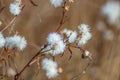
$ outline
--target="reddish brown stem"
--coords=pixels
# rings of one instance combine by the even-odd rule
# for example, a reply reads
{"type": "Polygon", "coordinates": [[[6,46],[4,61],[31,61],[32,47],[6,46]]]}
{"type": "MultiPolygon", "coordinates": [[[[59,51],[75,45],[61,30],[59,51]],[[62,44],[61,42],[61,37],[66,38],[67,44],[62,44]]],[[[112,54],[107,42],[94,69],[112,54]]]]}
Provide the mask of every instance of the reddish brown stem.
{"type": "Polygon", "coordinates": [[[85,50],[78,46],[69,45],[68,43],[68,46],[79,49],[79,50],[84,52],[85,50]]]}
{"type": "Polygon", "coordinates": [[[68,45],[68,51],[69,49],[70,56],[68,60],[70,60],[72,57],[72,51],[68,45]]]}
{"type": "Polygon", "coordinates": [[[63,6],[62,9],[63,7],[62,17],[59,24],[58,29],[57,27],[56,31],[60,31],[59,30],[64,23],[64,19],[66,11],[65,9],[66,1],[65,1],[63,6]]]}
{"type": "Polygon", "coordinates": [[[27,67],[29,67],[32,61],[40,54],[41,57],[43,54],[42,53],[43,53],[47,51],[44,51],[42,52],[43,48],[38,51],[29,61],[22,69],[21,71],[14,76],[14,80],[18,80],[22,73],[24,72],[27,67]],[[41,54],[40,53],[41,53],[41,54]]]}
{"type": "Polygon", "coordinates": [[[35,6],[39,6],[37,4],[32,1],[34,0],[29,0],[32,5],[35,6]]]}

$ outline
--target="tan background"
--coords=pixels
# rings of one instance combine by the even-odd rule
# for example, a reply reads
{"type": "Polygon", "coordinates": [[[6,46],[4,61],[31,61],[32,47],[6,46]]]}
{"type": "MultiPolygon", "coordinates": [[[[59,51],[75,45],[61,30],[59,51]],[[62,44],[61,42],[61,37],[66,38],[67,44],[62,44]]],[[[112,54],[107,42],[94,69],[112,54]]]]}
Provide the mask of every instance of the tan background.
{"type": "MultiPolygon", "coordinates": [[[[84,48],[90,51],[93,55],[93,61],[94,61],[88,69],[86,73],[79,76],[76,80],[120,80],[120,51],[119,53],[120,46],[120,42],[119,44],[120,38],[120,31],[114,26],[109,25],[106,20],[101,14],[100,12],[101,6],[107,1],[105,0],[75,0],[75,1],[71,6],[69,12],[67,12],[67,17],[70,19],[61,27],[63,28],[68,27],[66,28],[72,29],[76,29],[77,26],[82,23],[86,23],[86,24],[90,25],[92,33],[92,38],[84,48]],[[105,40],[103,37],[103,33],[97,30],[96,25],[97,21],[104,21],[107,26],[107,28],[113,31],[114,35],[113,39],[111,40],[105,40]]],[[[15,61],[18,67],[18,71],[22,70],[21,69],[33,55],[37,52],[39,47],[46,41],[46,37],[49,32],[55,31],[58,25],[61,18],[61,13],[62,9],[60,8],[55,8],[50,4],[49,0],[34,0],[35,3],[38,4],[38,7],[33,6],[29,1],[30,0],[23,0],[23,4],[25,4],[25,7],[21,14],[18,16],[16,21],[14,25],[12,26],[13,28],[11,35],[18,31],[20,35],[21,35],[25,36],[28,42],[28,46],[23,53],[15,57],[15,61]],[[30,46],[33,45],[33,42],[37,47],[30,46]]],[[[62,58],[58,56],[57,60],[60,68],[61,67],[63,69],[63,73],[62,73],[56,78],[50,80],[69,80],[74,76],[80,73],[84,68],[87,64],[88,61],[84,60],[81,59],[79,50],[73,49],[72,48],[73,54],[72,59],[68,62],[69,54],[67,51],[66,53],[63,58],[62,58]]],[[[45,72],[42,70],[40,70],[38,75],[36,77],[37,66],[33,65],[24,72],[22,76],[25,80],[48,80],[45,75],[45,72]]],[[[4,26],[8,24],[13,17],[9,12],[8,8],[9,4],[12,0],[0,0],[0,7],[5,6],[4,12],[0,13],[0,20],[3,24],[0,27],[1,30],[4,26]]],[[[9,32],[11,28],[8,29],[8,30],[4,32],[5,36],[8,36],[8,32],[9,32]]],[[[8,78],[8,80],[10,79],[12,78],[8,78]]]]}

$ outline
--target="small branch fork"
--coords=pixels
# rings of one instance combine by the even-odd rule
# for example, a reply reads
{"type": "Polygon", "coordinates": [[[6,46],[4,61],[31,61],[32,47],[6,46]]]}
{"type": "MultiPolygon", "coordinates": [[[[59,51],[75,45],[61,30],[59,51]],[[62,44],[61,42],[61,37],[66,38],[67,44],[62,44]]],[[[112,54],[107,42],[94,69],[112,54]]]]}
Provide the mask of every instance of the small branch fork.
{"type": "MultiPolygon", "coordinates": [[[[46,52],[49,51],[49,50],[44,51],[44,49],[49,45],[44,45],[44,47],[39,50],[28,62],[22,69],[21,71],[14,76],[14,80],[19,80],[20,77],[23,72],[30,66],[31,66],[35,61],[36,63],[35,58],[39,57],[39,61],[41,57],[46,55],[45,54],[41,54],[46,52]]],[[[66,44],[68,51],[69,49],[70,54],[69,61],[72,57],[72,49],[71,51],[70,47],[76,48],[83,52],[86,51],[80,47],[71,45],[72,44],[68,44],[67,46],[66,44]]],[[[90,64],[89,62],[87,66],[84,70],[85,72],[90,64]]],[[[75,78],[82,74],[82,72],[80,73],[74,77],[72,78],[75,78]]],[[[91,58],[88,57],[90,60],[91,62],[91,58]]],[[[54,58],[53,59],[54,61],[54,58]]],[[[71,80],[72,80],[72,79],[71,78],[71,80]]]]}
{"type": "Polygon", "coordinates": [[[30,66],[32,61],[38,56],[44,56],[44,54],[41,54],[50,50],[43,51],[42,53],[42,50],[47,46],[44,46],[44,48],[42,48],[29,60],[27,64],[23,67],[21,71],[14,76],[14,80],[19,80],[19,79],[21,75],[25,70],[26,68],[30,66]]]}
{"type": "MultiPolygon", "coordinates": [[[[50,50],[43,51],[43,48],[44,50],[47,46],[48,45],[44,45],[44,47],[39,50],[27,63],[20,71],[21,72],[19,72],[14,76],[14,80],[19,80],[20,77],[25,70],[35,62],[37,61],[35,60],[38,56],[39,58],[39,59],[43,56],[45,56],[45,54],[41,54],[46,52],[50,50]]],[[[66,11],[65,8],[67,2],[65,0],[63,5],[62,9],[63,7],[62,18],[60,20],[59,26],[57,27],[56,31],[57,33],[65,22],[64,20],[66,11]]],[[[71,45],[72,44],[67,44],[69,45],[66,45],[68,50],[69,50],[70,55],[69,60],[72,58],[72,50],[70,49],[71,47],[79,49],[81,51],[82,51],[83,54],[85,50],[80,47],[71,45]]],[[[80,76],[83,72],[84,71],[81,72],[77,75],[70,79],[72,80],[80,76]]],[[[32,1],[34,0],[29,0],[32,5],[35,6],[39,6],[37,4],[32,1]]],[[[88,68],[90,64],[89,62],[88,64],[84,69],[85,72],[88,68]]],[[[14,19],[13,19],[7,27],[13,23],[14,21],[14,19]]],[[[6,28],[2,30],[3,32],[6,28]]],[[[89,57],[90,61],[91,61],[91,60],[89,57]]],[[[66,42],[67,42],[67,41],[66,40],[66,42]]],[[[63,56],[63,55],[62,54],[62,56],[63,56]]],[[[54,59],[54,58],[53,57],[53,59],[54,59]]]]}
{"type": "MultiPolygon", "coordinates": [[[[17,17],[17,14],[10,22],[7,26],[3,28],[0,32],[3,32],[12,25],[15,21],[17,17]]],[[[0,14],[2,12],[5,7],[4,7],[0,9],[0,14]]],[[[22,5],[21,8],[21,10],[23,10],[25,6],[26,5],[22,5]]]]}
{"type": "MultiPolygon", "coordinates": [[[[85,50],[78,46],[73,46],[75,45],[68,44],[69,47],[71,47],[79,49],[82,53],[82,55],[85,54],[85,50]]],[[[92,60],[92,55],[87,56],[89,57],[82,57],[83,59],[88,58],[91,62],[92,60]]]]}
{"type": "MultiPolygon", "coordinates": [[[[84,71],[85,73],[91,64],[92,62],[92,57],[90,56],[88,56],[88,59],[89,61],[85,68],[79,73],[71,78],[70,80],[76,80],[79,76],[83,74],[84,71]]],[[[72,52],[70,48],[71,47],[79,49],[79,50],[83,52],[82,53],[83,55],[85,50],[78,46],[74,46],[70,44],[66,45],[68,46],[68,49],[71,54],[69,59],[71,59],[72,55],[72,52]]]]}

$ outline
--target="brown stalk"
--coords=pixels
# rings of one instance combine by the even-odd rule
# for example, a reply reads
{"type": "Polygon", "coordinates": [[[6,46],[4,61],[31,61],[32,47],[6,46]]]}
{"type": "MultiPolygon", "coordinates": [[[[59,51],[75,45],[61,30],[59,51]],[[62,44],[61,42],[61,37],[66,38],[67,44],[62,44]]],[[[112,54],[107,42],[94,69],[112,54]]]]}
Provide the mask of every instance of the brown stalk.
{"type": "Polygon", "coordinates": [[[66,1],[65,1],[63,6],[62,9],[63,7],[62,17],[59,24],[58,28],[55,30],[58,32],[60,28],[61,28],[64,23],[64,19],[66,11],[65,9],[66,1]]]}
{"type": "Polygon", "coordinates": [[[86,72],[89,67],[91,63],[91,60],[82,71],[76,75],[71,78],[70,80],[76,80],[84,73],[82,72],[86,72]]]}
{"type": "Polygon", "coordinates": [[[45,47],[41,49],[28,61],[28,62],[22,69],[21,71],[14,76],[14,80],[19,80],[19,79],[21,75],[26,69],[28,67],[29,67],[32,61],[40,54],[40,57],[41,56],[45,54],[41,54],[39,53],[43,53],[49,51],[49,50],[44,51],[42,52],[42,51],[45,47]]]}
{"type": "Polygon", "coordinates": [[[72,51],[68,45],[68,51],[69,49],[70,56],[68,60],[71,60],[72,56],[72,51]]]}
{"type": "Polygon", "coordinates": [[[32,5],[35,6],[39,6],[37,4],[32,1],[34,0],[29,0],[32,5]]]}
{"type": "Polygon", "coordinates": [[[13,22],[14,24],[15,19],[16,21],[17,16],[15,16],[6,27],[1,30],[1,32],[5,31],[8,27],[10,27],[13,22]]]}
{"type": "Polygon", "coordinates": [[[68,46],[79,49],[80,51],[84,52],[85,50],[78,46],[68,45],[68,46]]]}

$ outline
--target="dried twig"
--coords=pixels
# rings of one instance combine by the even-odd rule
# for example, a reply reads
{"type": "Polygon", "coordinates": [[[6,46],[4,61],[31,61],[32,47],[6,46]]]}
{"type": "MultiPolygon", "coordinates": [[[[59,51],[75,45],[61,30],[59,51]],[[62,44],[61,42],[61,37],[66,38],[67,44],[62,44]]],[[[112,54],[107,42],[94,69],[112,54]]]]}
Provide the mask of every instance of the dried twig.
{"type": "Polygon", "coordinates": [[[59,25],[56,30],[56,31],[60,31],[59,30],[64,23],[64,19],[66,11],[65,9],[66,1],[64,1],[64,4],[62,8],[63,8],[62,17],[60,21],[59,25]]]}
{"type": "Polygon", "coordinates": [[[44,54],[41,54],[50,50],[43,51],[42,53],[42,50],[46,47],[42,48],[29,60],[29,61],[22,69],[21,71],[14,76],[14,80],[18,80],[21,75],[25,70],[26,68],[30,66],[31,62],[38,56],[40,55],[41,56],[44,54]]]}
{"type": "Polygon", "coordinates": [[[1,32],[5,31],[8,27],[10,27],[13,22],[14,24],[15,19],[16,21],[17,16],[15,16],[5,28],[1,30],[1,32]]]}
{"type": "Polygon", "coordinates": [[[35,6],[39,6],[31,0],[29,0],[32,5],[35,6]]]}
{"type": "Polygon", "coordinates": [[[68,48],[70,55],[69,59],[68,59],[69,61],[72,57],[72,51],[69,46],[68,48]]]}
{"type": "Polygon", "coordinates": [[[84,52],[85,50],[78,46],[75,46],[68,44],[68,46],[79,49],[80,51],[84,52]]]}
{"type": "Polygon", "coordinates": [[[71,78],[70,80],[75,80],[79,77],[85,72],[86,72],[89,67],[91,63],[91,60],[82,71],[76,75],[71,78]]]}

